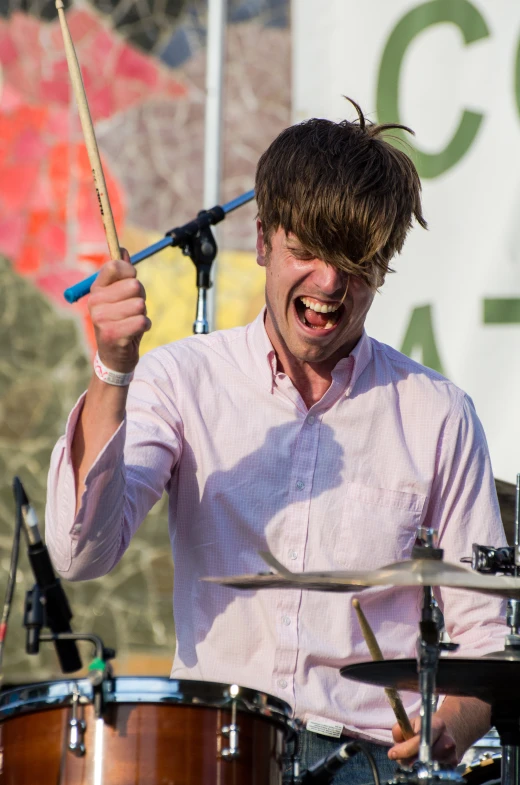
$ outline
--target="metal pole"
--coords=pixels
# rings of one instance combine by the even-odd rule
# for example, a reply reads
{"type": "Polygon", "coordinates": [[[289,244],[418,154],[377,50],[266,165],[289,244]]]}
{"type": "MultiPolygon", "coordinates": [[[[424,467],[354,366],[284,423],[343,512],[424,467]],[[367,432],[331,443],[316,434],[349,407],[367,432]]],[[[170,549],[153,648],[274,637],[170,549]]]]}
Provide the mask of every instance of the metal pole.
{"type": "MultiPolygon", "coordinates": [[[[220,203],[222,112],[223,75],[225,53],[225,39],[227,12],[227,0],[209,0],[208,7],[207,36],[206,97],[205,120],[204,179],[204,208],[209,209],[212,205],[220,203]]],[[[210,331],[214,329],[215,319],[215,282],[208,292],[208,318],[210,331]]],[[[213,265],[213,283],[216,279],[217,259],[213,265]]]]}

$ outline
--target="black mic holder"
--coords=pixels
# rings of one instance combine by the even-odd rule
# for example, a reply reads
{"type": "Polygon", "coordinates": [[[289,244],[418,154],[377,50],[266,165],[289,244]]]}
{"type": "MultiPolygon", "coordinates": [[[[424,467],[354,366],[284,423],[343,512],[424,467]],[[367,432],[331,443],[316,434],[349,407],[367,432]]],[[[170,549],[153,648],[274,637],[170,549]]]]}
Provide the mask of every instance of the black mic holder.
{"type": "Polygon", "coordinates": [[[182,248],[183,253],[191,258],[197,269],[197,287],[211,288],[210,270],[217,253],[217,245],[210,226],[224,219],[225,213],[222,207],[217,206],[209,210],[203,210],[198,213],[197,218],[181,227],[176,228],[167,233],[175,240],[174,244],[182,248]]]}
{"type": "MultiPolygon", "coordinates": [[[[96,663],[105,663],[117,655],[113,648],[105,647],[100,637],[90,633],[74,633],[70,631],[55,631],[48,622],[48,603],[37,583],[32,588],[26,592],[23,625],[26,629],[26,653],[30,655],[39,654],[40,642],[54,642],[62,670],[66,673],[78,670],[82,667],[80,659],[78,661],[77,642],[84,641],[92,643],[95,648],[96,663]],[[46,633],[41,633],[41,629],[49,626],[52,632],[46,633]]],[[[88,676],[94,682],[98,678],[93,670],[88,676]]],[[[44,594],[48,595],[48,589],[44,594]]]]}
{"type": "MultiPolygon", "coordinates": [[[[26,602],[25,616],[28,626],[28,638],[27,653],[37,653],[39,648],[37,640],[37,632],[43,626],[48,626],[57,637],[61,633],[71,633],[70,621],[73,616],[65,593],[59,579],[54,573],[45,544],[41,542],[34,544],[29,544],[28,555],[37,583],[29,593],[26,602]]],[[[68,673],[81,669],[82,663],[74,640],[61,640],[56,637],[56,649],[62,671],[68,673]]]]}
{"type": "Polygon", "coordinates": [[[208,210],[200,211],[196,219],[182,227],[173,230],[169,233],[175,240],[175,244],[180,246],[184,255],[189,256],[196,267],[196,283],[198,291],[196,318],[193,325],[193,334],[209,334],[209,322],[207,312],[207,291],[212,287],[211,276],[211,268],[217,254],[217,244],[211,229],[211,225],[223,219],[225,214],[222,208],[218,206],[208,210]]]}

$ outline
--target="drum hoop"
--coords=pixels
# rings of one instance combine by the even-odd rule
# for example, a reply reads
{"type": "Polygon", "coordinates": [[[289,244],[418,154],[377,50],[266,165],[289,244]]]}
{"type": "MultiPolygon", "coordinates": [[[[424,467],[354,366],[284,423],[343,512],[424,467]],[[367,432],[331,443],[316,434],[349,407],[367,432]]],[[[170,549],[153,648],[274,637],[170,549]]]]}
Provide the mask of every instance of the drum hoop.
{"type": "MultiPolygon", "coordinates": [[[[171,679],[167,677],[121,676],[106,680],[103,686],[103,696],[105,704],[116,703],[131,704],[135,703],[185,705],[207,708],[227,709],[235,700],[238,710],[262,716],[284,725],[288,723],[292,713],[290,706],[280,699],[252,689],[239,686],[232,697],[230,693],[230,685],[221,683],[171,679]]],[[[93,699],[93,688],[89,679],[80,679],[26,684],[0,692],[0,721],[22,714],[70,705],[75,692],[81,704],[91,703],[93,699]]]]}
{"type": "Polygon", "coordinates": [[[499,763],[501,768],[502,758],[502,753],[492,753],[494,754],[484,756],[474,761],[465,767],[461,766],[457,767],[457,771],[461,774],[469,785],[476,783],[483,783],[486,785],[500,785],[501,777],[490,779],[486,776],[491,774],[499,763]]]}

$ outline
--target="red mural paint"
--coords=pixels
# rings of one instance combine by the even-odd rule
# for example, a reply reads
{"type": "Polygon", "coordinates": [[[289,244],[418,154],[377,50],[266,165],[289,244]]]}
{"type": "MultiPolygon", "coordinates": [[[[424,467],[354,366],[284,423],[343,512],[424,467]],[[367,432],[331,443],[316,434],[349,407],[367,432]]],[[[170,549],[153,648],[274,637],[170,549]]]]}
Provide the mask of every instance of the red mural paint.
{"type": "MultiPolygon", "coordinates": [[[[0,253],[8,257],[18,273],[31,278],[38,287],[60,306],[67,308],[62,295],[64,289],[90,274],[109,257],[97,202],[90,165],[81,134],[79,120],[70,105],[73,100],[59,22],[44,23],[18,11],[6,20],[0,20],[0,66],[2,74],[0,101],[0,253]]],[[[158,96],[183,97],[187,90],[167,69],[151,57],[136,50],[106,26],[97,15],[87,9],[68,11],[67,18],[82,71],[94,124],[158,96]]],[[[110,171],[110,161],[102,160],[116,225],[121,232],[125,221],[125,196],[122,187],[110,171]]],[[[92,338],[91,325],[85,323],[87,338],[92,338]]],[[[83,303],[73,307],[86,315],[83,303]]]]}

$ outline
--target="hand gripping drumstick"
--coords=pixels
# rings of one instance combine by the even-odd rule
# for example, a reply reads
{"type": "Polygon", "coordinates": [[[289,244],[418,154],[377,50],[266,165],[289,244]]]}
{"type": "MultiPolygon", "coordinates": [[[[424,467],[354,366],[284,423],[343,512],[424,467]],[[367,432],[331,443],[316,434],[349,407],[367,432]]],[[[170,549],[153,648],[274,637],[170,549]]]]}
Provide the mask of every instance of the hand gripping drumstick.
{"type": "MultiPolygon", "coordinates": [[[[385,692],[406,741],[416,735],[411,725],[398,692],[395,688],[385,688],[385,692]]],[[[384,660],[384,658],[375,636],[362,610],[358,598],[353,598],[352,604],[357,614],[359,623],[373,661],[379,661],[384,660]]]]}
{"type": "Polygon", "coordinates": [[[116,230],[97,144],[81,73],[75,50],[66,20],[63,0],[56,0],[55,4],[57,9],[63,37],[70,78],[78,107],[85,142],[92,170],[99,205],[111,259],[121,259],[121,254],[116,230]]]}

